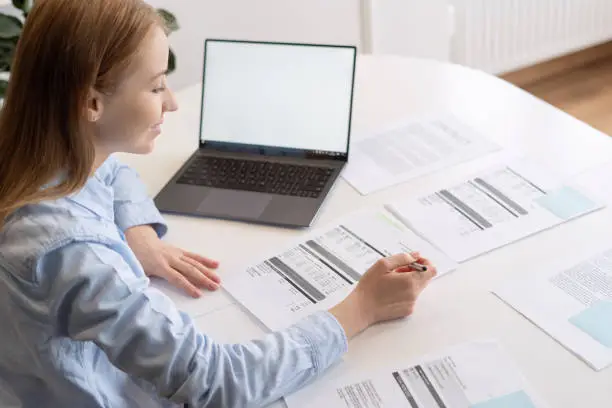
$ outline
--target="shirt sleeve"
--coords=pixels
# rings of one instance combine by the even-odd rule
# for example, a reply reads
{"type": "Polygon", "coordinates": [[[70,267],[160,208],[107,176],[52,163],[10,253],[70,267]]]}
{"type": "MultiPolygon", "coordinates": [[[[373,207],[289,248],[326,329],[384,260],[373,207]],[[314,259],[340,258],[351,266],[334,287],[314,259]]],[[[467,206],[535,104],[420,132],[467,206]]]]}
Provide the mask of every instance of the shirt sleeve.
{"type": "Polygon", "coordinates": [[[122,163],[112,156],[107,159],[109,170],[109,181],[114,194],[114,207],[115,223],[124,231],[134,226],[143,225],[151,225],[156,231],[159,237],[165,236],[167,230],[167,226],[164,220],[147,191],[137,172],[132,168],[122,163]]]}
{"type": "Polygon", "coordinates": [[[157,290],[148,286],[148,278],[137,276],[122,255],[113,249],[99,244],[74,243],[48,254],[42,264],[45,270],[61,271],[51,278],[51,312],[59,334],[78,341],[92,341],[105,352],[111,362],[124,372],[152,383],[160,395],[177,403],[187,403],[191,407],[247,407],[262,406],[294,391],[316,378],[347,351],[347,340],[343,328],[329,312],[319,312],[284,330],[266,335],[262,339],[242,344],[219,344],[198,332],[189,316],[177,310],[171,300],[157,290]]]}

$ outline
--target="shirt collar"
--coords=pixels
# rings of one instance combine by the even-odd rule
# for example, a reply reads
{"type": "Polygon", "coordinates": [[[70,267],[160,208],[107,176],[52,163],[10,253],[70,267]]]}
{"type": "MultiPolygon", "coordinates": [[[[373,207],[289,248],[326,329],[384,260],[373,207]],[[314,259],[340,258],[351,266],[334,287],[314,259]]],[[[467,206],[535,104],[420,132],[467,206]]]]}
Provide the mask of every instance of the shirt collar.
{"type": "Polygon", "coordinates": [[[114,222],[114,195],[112,186],[106,184],[101,175],[103,165],[88,179],[82,189],[68,196],[67,199],[85,209],[89,210],[99,217],[114,222]]]}

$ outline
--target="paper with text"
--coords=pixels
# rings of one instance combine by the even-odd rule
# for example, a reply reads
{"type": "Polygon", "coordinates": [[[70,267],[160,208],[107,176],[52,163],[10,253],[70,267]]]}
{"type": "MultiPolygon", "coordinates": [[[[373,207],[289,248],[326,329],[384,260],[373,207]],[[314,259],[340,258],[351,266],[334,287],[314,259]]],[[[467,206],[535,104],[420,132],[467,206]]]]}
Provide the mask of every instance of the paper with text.
{"type": "Polygon", "coordinates": [[[528,160],[521,159],[495,167],[469,178],[464,182],[434,191],[421,197],[390,203],[387,207],[392,213],[457,262],[462,262],[564,222],[602,208],[603,204],[571,186],[564,184],[562,180],[528,160]]]}
{"type": "Polygon", "coordinates": [[[380,258],[397,253],[417,251],[435,263],[439,276],[456,268],[456,264],[445,255],[415,234],[384,209],[372,211],[361,211],[344,218],[339,224],[314,231],[298,242],[285,249],[264,257],[250,266],[229,275],[224,280],[224,288],[239,302],[271,330],[283,329],[315,311],[328,309],[344,298],[354,287],[364,272],[380,258]]]}
{"type": "Polygon", "coordinates": [[[344,372],[331,378],[324,377],[319,384],[314,384],[285,398],[289,408],[331,407],[346,408],[523,408],[545,407],[542,402],[529,387],[512,360],[496,342],[475,342],[453,347],[439,354],[422,358],[415,362],[386,369],[355,373],[344,372]]]}
{"type": "Polygon", "coordinates": [[[595,197],[596,197],[607,203],[612,203],[612,162],[609,162],[591,169],[577,175],[572,178],[572,182],[577,185],[584,191],[595,197]]]}
{"type": "Polygon", "coordinates": [[[568,268],[551,268],[541,272],[530,274],[528,278],[509,282],[494,290],[495,294],[525,317],[533,322],[596,370],[601,370],[612,363],[612,249],[600,253],[582,262],[568,268]]]}
{"type": "Polygon", "coordinates": [[[351,144],[350,159],[341,176],[360,193],[366,195],[376,191],[453,165],[480,157],[500,149],[498,145],[490,141],[453,117],[449,116],[426,119],[405,121],[370,137],[355,141],[351,144]]]}

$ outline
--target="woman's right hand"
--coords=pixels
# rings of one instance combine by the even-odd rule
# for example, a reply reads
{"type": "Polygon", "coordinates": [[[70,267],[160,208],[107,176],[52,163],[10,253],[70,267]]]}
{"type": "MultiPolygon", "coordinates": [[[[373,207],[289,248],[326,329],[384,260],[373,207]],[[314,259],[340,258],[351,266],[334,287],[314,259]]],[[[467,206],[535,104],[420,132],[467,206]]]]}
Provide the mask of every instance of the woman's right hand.
{"type": "Polygon", "coordinates": [[[418,253],[400,254],[380,259],[363,275],[353,292],[345,299],[330,310],[345,330],[347,337],[350,338],[375,323],[404,317],[412,314],[417,298],[430,281],[436,274],[436,267],[428,260],[420,257],[418,253]],[[414,261],[427,266],[427,271],[421,272],[414,270],[410,266],[414,261]]]}

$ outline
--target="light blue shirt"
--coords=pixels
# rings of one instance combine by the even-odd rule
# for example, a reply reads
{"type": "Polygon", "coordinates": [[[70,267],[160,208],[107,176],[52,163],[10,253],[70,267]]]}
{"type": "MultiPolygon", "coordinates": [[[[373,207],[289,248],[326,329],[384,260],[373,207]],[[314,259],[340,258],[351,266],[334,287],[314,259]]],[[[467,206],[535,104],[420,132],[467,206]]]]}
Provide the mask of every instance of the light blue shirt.
{"type": "Polygon", "coordinates": [[[283,331],[269,334],[262,339],[244,344],[219,344],[197,330],[189,316],[177,310],[171,300],[150,285],[137,259],[125,241],[123,231],[134,225],[151,224],[162,237],[167,227],[136,173],[111,157],[98,170],[81,191],[69,197],[23,207],[9,217],[0,235],[0,407],[29,407],[102,407],[117,408],[190,406],[195,407],[245,407],[265,405],[310,382],[341,357],[347,348],[347,339],[342,328],[330,313],[320,312],[283,331]]]}

